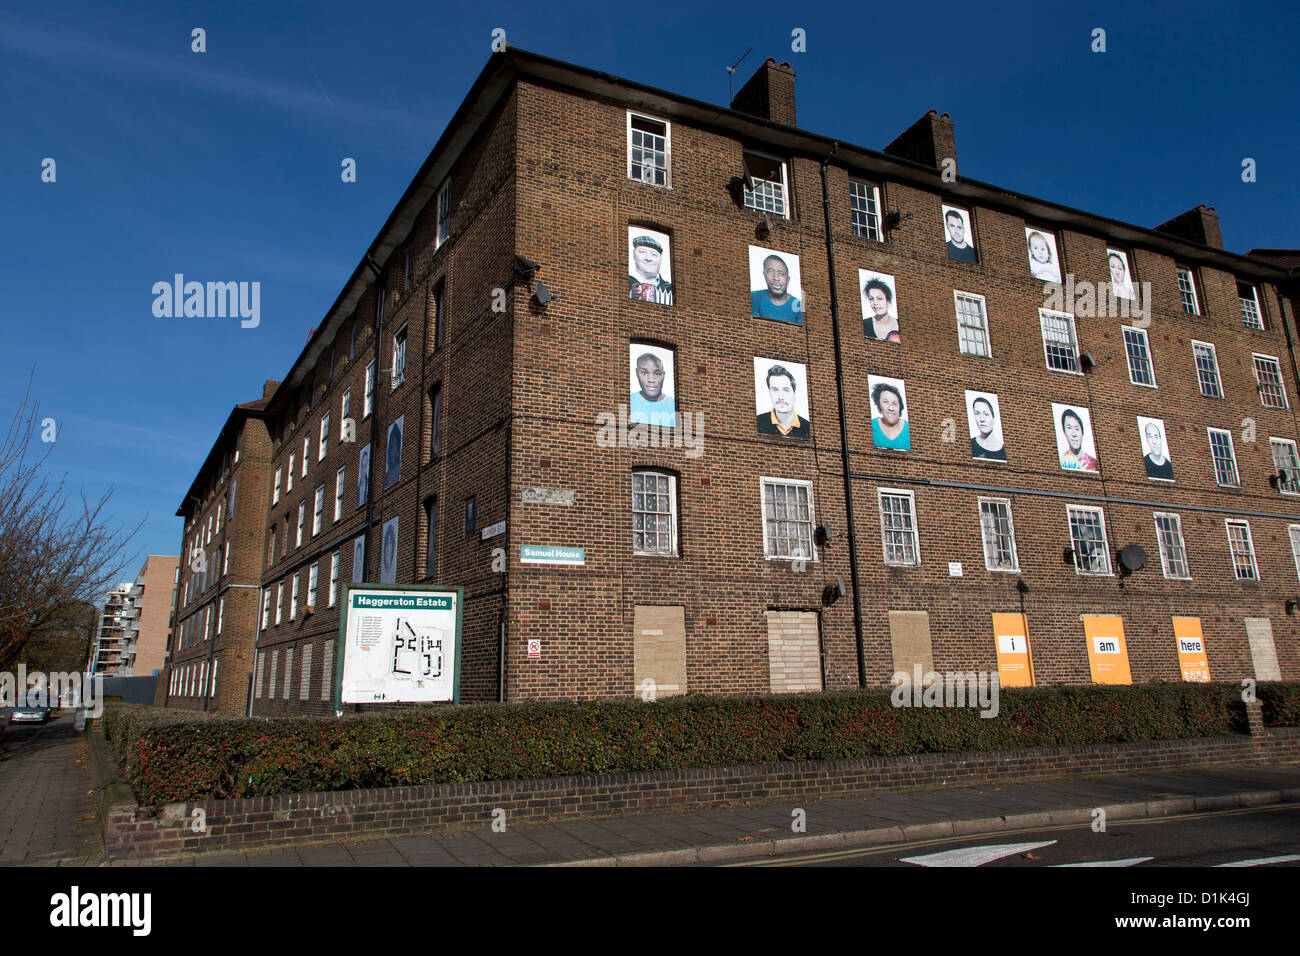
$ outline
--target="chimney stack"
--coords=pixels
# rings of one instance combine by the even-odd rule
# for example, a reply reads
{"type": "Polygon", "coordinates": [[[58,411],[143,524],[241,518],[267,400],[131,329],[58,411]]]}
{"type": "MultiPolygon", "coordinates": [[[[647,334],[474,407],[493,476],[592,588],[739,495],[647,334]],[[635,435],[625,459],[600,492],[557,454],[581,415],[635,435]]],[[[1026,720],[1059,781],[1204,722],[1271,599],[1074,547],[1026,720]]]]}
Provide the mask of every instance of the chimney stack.
{"type": "Polygon", "coordinates": [[[1160,232],[1222,250],[1223,245],[1218,215],[1213,206],[1198,205],[1198,206],[1154,228],[1160,232]]]}
{"type": "Polygon", "coordinates": [[[933,108],[882,150],[888,154],[942,170],[946,159],[951,159],[954,170],[957,160],[954,124],[947,113],[939,114],[933,108]]]}
{"type": "Polygon", "coordinates": [[[796,125],[796,117],[794,89],[795,72],[787,61],[777,64],[774,58],[769,57],[734,97],[730,109],[791,126],[796,125]]]}

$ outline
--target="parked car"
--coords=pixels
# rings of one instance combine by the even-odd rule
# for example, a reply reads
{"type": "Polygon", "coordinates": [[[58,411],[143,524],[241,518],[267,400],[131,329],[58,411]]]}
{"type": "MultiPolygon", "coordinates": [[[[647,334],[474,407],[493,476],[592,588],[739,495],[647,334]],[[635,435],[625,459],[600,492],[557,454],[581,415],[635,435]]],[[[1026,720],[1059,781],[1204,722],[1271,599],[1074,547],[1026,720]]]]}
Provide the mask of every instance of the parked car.
{"type": "Polygon", "coordinates": [[[26,722],[43,724],[48,721],[51,715],[51,708],[44,706],[15,706],[12,710],[10,716],[10,723],[26,722]]]}

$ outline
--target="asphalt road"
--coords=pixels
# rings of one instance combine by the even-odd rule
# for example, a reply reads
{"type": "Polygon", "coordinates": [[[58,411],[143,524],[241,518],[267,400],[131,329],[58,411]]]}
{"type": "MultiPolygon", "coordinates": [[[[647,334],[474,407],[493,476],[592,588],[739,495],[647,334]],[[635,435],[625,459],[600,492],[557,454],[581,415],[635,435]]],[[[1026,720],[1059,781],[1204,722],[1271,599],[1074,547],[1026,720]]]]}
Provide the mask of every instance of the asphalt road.
{"type": "Polygon", "coordinates": [[[1007,831],[955,839],[925,840],[739,862],[725,865],[772,867],[813,866],[964,867],[1049,867],[1068,866],[1215,867],[1227,865],[1300,866],[1300,805],[1287,804],[1110,822],[1102,832],[1078,825],[1007,831]]]}

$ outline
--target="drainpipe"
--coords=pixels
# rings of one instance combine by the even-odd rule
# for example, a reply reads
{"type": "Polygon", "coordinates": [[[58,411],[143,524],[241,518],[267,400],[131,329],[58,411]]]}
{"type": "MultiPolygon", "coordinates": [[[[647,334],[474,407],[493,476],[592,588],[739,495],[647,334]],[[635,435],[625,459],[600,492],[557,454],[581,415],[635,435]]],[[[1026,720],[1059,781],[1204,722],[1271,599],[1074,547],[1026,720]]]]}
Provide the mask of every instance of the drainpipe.
{"type": "Polygon", "coordinates": [[[848,546],[852,587],[855,638],[859,687],[866,687],[862,616],[851,481],[851,472],[843,375],[842,356],[834,250],[827,171],[830,159],[836,155],[839,145],[835,141],[830,155],[821,163],[821,177],[832,325],[834,342],[836,391],[838,407],[848,546]]]}

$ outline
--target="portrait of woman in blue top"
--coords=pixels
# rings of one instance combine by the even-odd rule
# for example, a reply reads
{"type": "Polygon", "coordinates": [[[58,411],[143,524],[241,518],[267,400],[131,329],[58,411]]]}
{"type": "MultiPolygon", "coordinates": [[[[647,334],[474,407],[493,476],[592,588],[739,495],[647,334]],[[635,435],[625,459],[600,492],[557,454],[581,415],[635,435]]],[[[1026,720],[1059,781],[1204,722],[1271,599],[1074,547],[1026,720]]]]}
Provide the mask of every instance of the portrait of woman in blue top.
{"type": "Polygon", "coordinates": [[[875,447],[910,451],[910,435],[908,423],[904,417],[905,410],[904,387],[902,381],[868,376],[871,387],[871,400],[876,412],[872,419],[872,440],[875,447]]]}

